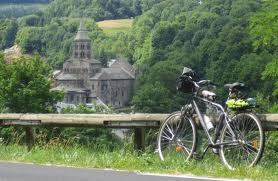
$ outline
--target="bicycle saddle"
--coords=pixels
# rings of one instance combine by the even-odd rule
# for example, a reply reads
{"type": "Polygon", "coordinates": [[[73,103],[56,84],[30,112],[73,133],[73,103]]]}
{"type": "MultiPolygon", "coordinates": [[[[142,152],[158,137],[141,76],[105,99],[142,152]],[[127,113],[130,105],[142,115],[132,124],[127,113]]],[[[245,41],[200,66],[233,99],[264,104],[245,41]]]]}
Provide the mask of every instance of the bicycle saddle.
{"type": "Polygon", "coordinates": [[[231,89],[232,90],[237,89],[241,89],[245,87],[246,86],[242,83],[237,82],[230,84],[226,84],[223,86],[227,89],[231,89]]]}

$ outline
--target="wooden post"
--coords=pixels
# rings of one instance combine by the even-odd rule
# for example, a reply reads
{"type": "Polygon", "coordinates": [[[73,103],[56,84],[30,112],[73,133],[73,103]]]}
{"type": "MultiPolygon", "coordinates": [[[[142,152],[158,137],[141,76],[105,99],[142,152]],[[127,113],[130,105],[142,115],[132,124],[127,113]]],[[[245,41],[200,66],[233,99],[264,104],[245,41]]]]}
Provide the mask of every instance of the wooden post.
{"type": "Polygon", "coordinates": [[[135,138],[134,136],[135,145],[134,145],[136,150],[140,151],[144,151],[145,147],[145,129],[143,128],[135,128],[135,138]]]}
{"type": "Polygon", "coordinates": [[[34,132],[34,128],[30,127],[25,127],[25,131],[26,135],[25,133],[26,138],[26,142],[28,151],[32,151],[31,150],[34,144],[35,139],[34,132]]]}

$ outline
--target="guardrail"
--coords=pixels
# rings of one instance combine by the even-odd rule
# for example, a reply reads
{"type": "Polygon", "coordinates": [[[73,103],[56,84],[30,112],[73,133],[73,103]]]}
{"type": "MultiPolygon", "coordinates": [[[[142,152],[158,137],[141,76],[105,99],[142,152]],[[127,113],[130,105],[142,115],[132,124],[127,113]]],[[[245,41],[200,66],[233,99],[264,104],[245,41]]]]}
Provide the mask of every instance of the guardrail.
{"type": "MultiPolygon", "coordinates": [[[[123,128],[129,128],[134,129],[135,133],[135,138],[134,138],[136,149],[144,149],[144,128],[154,128],[159,127],[169,114],[157,114],[139,113],[134,114],[0,114],[0,126],[25,126],[26,132],[26,142],[30,150],[34,142],[33,126],[45,126],[68,127],[100,127],[123,128]]],[[[264,129],[268,131],[272,130],[277,131],[278,129],[278,114],[262,114],[257,116],[259,116],[262,122],[264,129]]]]}

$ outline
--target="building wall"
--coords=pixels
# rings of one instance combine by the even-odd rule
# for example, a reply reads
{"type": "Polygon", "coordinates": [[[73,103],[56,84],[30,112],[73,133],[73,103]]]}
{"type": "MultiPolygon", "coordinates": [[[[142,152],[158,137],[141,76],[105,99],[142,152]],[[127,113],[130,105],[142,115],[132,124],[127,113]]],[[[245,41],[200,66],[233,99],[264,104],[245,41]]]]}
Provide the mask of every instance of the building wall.
{"type": "Polygon", "coordinates": [[[77,105],[81,103],[84,103],[84,105],[87,101],[87,96],[86,92],[68,92],[66,93],[65,94],[63,103],[64,102],[69,104],[73,104],[77,105]]]}
{"type": "Polygon", "coordinates": [[[104,81],[99,81],[97,88],[97,95],[103,102],[107,104],[111,104],[112,106],[117,108],[119,107],[123,107],[128,105],[131,99],[132,93],[133,84],[133,80],[108,80],[104,81]]]}

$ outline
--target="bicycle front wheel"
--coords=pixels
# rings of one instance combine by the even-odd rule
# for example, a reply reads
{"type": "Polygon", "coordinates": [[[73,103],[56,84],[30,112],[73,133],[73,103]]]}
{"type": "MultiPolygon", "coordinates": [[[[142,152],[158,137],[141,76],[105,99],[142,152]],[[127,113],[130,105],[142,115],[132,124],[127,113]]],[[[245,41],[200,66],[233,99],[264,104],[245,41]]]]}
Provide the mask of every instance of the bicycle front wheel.
{"type": "Polygon", "coordinates": [[[171,159],[172,160],[178,160],[182,159],[187,160],[192,157],[193,153],[195,152],[196,144],[196,128],[194,123],[192,119],[185,116],[181,116],[181,112],[175,112],[170,115],[161,126],[159,132],[157,141],[158,151],[161,160],[171,159]]]}
{"type": "Polygon", "coordinates": [[[234,116],[229,124],[231,129],[229,129],[227,125],[223,128],[220,139],[221,143],[228,143],[220,146],[220,156],[223,162],[228,168],[233,170],[239,167],[252,167],[258,162],[261,157],[263,152],[265,139],[263,130],[260,121],[254,114],[250,113],[241,113],[234,116]]]}

